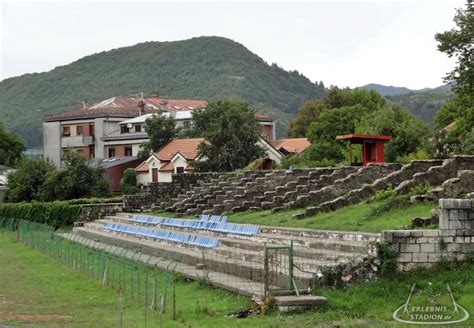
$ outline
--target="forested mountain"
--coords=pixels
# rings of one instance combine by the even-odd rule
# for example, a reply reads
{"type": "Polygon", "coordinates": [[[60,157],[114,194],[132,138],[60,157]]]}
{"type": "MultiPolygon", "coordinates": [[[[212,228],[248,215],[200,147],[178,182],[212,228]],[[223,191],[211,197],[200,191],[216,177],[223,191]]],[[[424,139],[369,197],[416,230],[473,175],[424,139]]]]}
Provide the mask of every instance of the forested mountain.
{"type": "Polygon", "coordinates": [[[162,97],[214,100],[224,98],[246,100],[258,111],[276,116],[279,121],[278,131],[280,135],[285,133],[290,119],[304,102],[309,99],[322,98],[325,94],[325,89],[322,83],[313,83],[297,71],[288,72],[274,64],[270,65],[240,44],[228,39],[219,37],[200,37],[182,41],[166,42],[148,42],[95,54],[80,59],[68,65],[58,67],[48,72],[29,74],[0,81],[0,116],[6,127],[20,134],[27,142],[29,147],[42,145],[42,119],[49,115],[79,108],[81,99],[86,98],[92,103],[116,96],[136,95],[140,92],[147,94],[158,90],[162,97]]]}
{"type": "Polygon", "coordinates": [[[403,87],[386,86],[378,84],[369,84],[359,88],[374,90],[385,96],[388,101],[396,104],[406,109],[418,118],[426,122],[431,124],[438,110],[445,102],[453,97],[450,84],[443,85],[436,88],[427,88],[419,90],[413,90],[403,87]]]}
{"type": "Polygon", "coordinates": [[[379,92],[380,94],[384,96],[391,95],[397,95],[406,94],[411,92],[414,91],[404,87],[387,86],[379,84],[371,83],[357,88],[372,90],[379,92]]]}

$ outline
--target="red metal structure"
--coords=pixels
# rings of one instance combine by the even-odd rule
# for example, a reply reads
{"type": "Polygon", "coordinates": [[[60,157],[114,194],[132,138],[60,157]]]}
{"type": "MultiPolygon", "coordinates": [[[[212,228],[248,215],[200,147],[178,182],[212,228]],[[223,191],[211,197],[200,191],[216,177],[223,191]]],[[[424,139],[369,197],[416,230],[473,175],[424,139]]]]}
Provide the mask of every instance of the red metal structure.
{"type": "Polygon", "coordinates": [[[336,140],[348,140],[350,143],[350,162],[353,166],[352,159],[352,144],[362,144],[362,155],[363,165],[366,165],[370,163],[384,163],[384,143],[392,139],[392,136],[374,135],[353,134],[344,135],[336,136],[336,140]]]}

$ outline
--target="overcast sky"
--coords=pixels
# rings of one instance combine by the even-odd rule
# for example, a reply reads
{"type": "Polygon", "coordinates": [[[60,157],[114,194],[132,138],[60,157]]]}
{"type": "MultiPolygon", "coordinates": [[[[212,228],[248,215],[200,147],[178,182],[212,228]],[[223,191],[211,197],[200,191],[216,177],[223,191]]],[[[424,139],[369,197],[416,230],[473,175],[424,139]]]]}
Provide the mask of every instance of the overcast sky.
{"type": "Polygon", "coordinates": [[[437,51],[433,34],[454,28],[453,18],[456,8],[463,7],[465,1],[457,0],[378,2],[343,2],[327,1],[291,3],[287,2],[219,2],[145,2],[141,3],[123,2],[55,2],[51,3],[31,2],[7,2],[0,0],[1,35],[0,52],[1,58],[0,79],[28,73],[48,71],[55,67],[68,64],[84,56],[102,51],[146,41],[169,41],[186,39],[197,36],[212,35],[228,37],[242,44],[269,63],[275,63],[287,70],[298,70],[313,81],[323,81],[326,86],[333,85],[355,87],[370,83],[376,83],[414,88],[434,87],[442,84],[442,78],[453,66],[454,61],[437,51]]]}

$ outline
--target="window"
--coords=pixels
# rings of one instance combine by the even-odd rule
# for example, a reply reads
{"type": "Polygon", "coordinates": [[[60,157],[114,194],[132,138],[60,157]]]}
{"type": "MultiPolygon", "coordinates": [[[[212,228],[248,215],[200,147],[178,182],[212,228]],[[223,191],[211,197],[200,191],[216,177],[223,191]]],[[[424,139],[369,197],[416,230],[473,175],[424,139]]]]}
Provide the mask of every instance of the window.
{"type": "Polygon", "coordinates": [[[141,127],[142,129],[141,125],[135,125],[135,132],[141,132],[142,131],[141,127]]]}
{"type": "Polygon", "coordinates": [[[176,172],[177,174],[181,174],[184,173],[184,167],[176,167],[176,172]]]}
{"type": "Polygon", "coordinates": [[[114,147],[110,147],[108,150],[108,157],[110,158],[115,157],[115,149],[114,147]]]}
{"type": "Polygon", "coordinates": [[[130,132],[129,131],[129,129],[126,125],[122,125],[121,124],[120,129],[121,134],[126,133],[130,132]]]}
{"type": "Polygon", "coordinates": [[[67,137],[71,136],[70,135],[70,127],[68,126],[63,126],[62,135],[62,136],[67,137]]]}
{"type": "Polygon", "coordinates": [[[76,128],[77,134],[78,136],[82,136],[83,134],[83,127],[82,125],[78,125],[76,128]]]}
{"type": "Polygon", "coordinates": [[[190,120],[185,120],[187,121],[183,121],[183,127],[184,129],[188,129],[192,126],[190,124],[190,120]]]}
{"type": "Polygon", "coordinates": [[[125,156],[133,156],[132,153],[132,147],[125,147],[125,151],[124,149],[125,156]]]}

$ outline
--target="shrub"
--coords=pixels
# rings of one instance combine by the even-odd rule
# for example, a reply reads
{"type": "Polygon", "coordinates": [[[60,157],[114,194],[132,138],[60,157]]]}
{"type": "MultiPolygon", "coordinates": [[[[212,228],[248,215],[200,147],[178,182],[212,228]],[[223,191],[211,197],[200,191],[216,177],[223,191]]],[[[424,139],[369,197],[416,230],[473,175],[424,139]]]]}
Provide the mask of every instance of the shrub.
{"type": "Polygon", "coordinates": [[[82,205],[71,205],[66,202],[56,201],[58,202],[40,203],[42,202],[22,203],[5,203],[0,205],[0,218],[9,218],[22,219],[34,222],[46,224],[55,228],[59,228],[72,225],[80,213],[82,205]]]}
{"type": "Polygon", "coordinates": [[[124,172],[120,182],[121,189],[123,194],[135,194],[139,192],[140,192],[140,190],[137,186],[137,175],[136,171],[132,168],[127,168],[124,172]]]}

